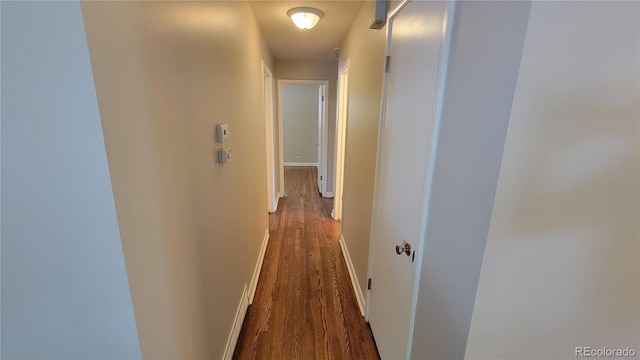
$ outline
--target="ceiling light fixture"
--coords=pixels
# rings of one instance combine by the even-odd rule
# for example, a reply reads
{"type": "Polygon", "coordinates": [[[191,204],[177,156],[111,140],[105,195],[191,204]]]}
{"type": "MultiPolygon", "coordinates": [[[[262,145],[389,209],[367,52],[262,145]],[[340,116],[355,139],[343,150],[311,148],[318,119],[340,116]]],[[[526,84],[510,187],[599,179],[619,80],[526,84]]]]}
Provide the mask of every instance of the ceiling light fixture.
{"type": "Polygon", "coordinates": [[[301,29],[305,31],[310,29],[314,27],[324,15],[323,12],[317,9],[308,7],[296,7],[298,8],[293,8],[288,11],[287,14],[291,19],[296,26],[301,29]]]}

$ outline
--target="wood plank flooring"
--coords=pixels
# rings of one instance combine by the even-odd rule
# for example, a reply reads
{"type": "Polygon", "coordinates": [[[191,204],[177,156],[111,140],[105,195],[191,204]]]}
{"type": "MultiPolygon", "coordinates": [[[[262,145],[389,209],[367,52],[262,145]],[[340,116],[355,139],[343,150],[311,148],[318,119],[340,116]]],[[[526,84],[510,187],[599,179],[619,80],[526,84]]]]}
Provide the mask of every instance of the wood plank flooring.
{"type": "Polygon", "coordinates": [[[380,359],[368,325],[360,313],[344,259],[339,246],[340,223],[331,219],[332,199],[321,198],[318,193],[315,167],[286,167],[285,172],[285,184],[286,196],[280,200],[278,211],[270,216],[270,237],[253,304],[249,308],[233,359],[380,359]]]}

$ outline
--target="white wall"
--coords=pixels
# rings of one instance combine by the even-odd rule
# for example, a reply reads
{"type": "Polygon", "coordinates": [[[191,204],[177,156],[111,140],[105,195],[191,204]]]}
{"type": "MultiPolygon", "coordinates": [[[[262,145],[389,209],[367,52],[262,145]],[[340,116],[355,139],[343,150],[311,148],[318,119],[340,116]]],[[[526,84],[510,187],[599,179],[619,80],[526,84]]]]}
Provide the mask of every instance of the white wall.
{"type": "Polygon", "coordinates": [[[496,1],[465,1],[457,4],[448,65],[436,156],[433,174],[426,238],[424,244],[411,357],[417,359],[461,359],[464,355],[485,242],[487,236],[498,175],[528,17],[530,3],[525,1],[512,2],[496,1]]]}
{"type": "Polygon", "coordinates": [[[639,241],[639,149],[640,5],[636,2],[533,2],[506,142],[491,224],[482,267],[466,354],[469,359],[486,358],[575,359],[575,347],[633,348],[640,352],[639,241]]]}
{"type": "Polygon", "coordinates": [[[283,123],[283,154],[285,163],[318,163],[318,131],[319,121],[318,117],[319,105],[319,90],[320,86],[316,85],[294,84],[281,84],[280,93],[281,114],[283,123]]]}
{"type": "Polygon", "coordinates": [[[267,229],[264,128],[263,77],[261,61],[272,62],[250,7],[246,1],[177,2],[84,2],[83,8],[117,209],[143,357],[148,358],[194,359],[199,358],[218,359],[222,357],[244,286],[250,282],[263,238],[267,229]],[[218,123],[229,123],[231,134],[226,146],[232,148],[233,160],[227,165],[216,164],[216,152],[221,146],[214,142],[214,126],[218,123]]]}
{"type": "Polygon", "coordinates": [[[333,61],[306,61],[284,60],[279,59],[275,61],[275,74],[276,79],[292,80],[329,80],[329,85],[327,90],[328,102],[328,121],[326,125],[328,130],[327,141],[327,165],[326,192],[333,192],[334,190],[335,143],[335,128],[336,108],[337,92],[336,88],[337,80],[337,60],[333,61]]]}
{"type": "Polygon", "coordinates": [[[378,136],[386,39],[386,29],[374,30],[368,28],[373,2],[365,2],[353,23],[341,46],[340,55],[340,66],[348,60],[349,64],[347,131],[345,141],[344,189],[343,198],[342,233],[353,263],[358,282],[362,290],[366,292],[369,251],[369,246],[378,136]]]}
{"type": "Polygon", "coordinates": [[[140,350],[119,232],[89,56],[79,2],[2,2],[2,140],[2,260],[2,351],[1,356],[6,359],[27,358],[140,358],[140,350]]]}

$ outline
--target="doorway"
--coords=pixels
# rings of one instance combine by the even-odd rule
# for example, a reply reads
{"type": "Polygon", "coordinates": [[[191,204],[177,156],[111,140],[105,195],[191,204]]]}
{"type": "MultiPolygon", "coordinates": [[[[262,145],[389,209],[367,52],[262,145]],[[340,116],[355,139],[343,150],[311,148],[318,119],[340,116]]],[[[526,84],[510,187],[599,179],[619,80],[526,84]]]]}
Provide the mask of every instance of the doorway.
{"type": "Polygon", "coordinates": [[[274,84],[272,72],[262,61],[263,73],[263,89],[265,109],[265,142],[267,190],[267,209],[271,214],[277,210],[278,202],[280,196],[278,182],[276,178],[276,167],[277,161],[275,157],[275,138],[274,123],[273,88],[274,84]]]}
{"type": "Polygon", "coordinates": [[[332,215],[335,220],[341,220],[342,215],[343,193],[344,170],[346,134],[346,126],[348,115],[348,76],[349,62],[348,59],[339,71],[338,84],[338,96],[336,130],[336,161],[334,203],[332,215]]]}
{"type": "MultiPolygon", "coordinates": [[[[318,191],[322,196],[326,196],[327,150],[327,98],[328,80],[278,80],[278,122],[280,163],[279,165],[280,179],[284,179],[284,166],[313,166],[317,168],[317,175],[318,191]]],[[[282,180],[280,184],[281,194],[284,194],[284,184],[282,180]]]]}

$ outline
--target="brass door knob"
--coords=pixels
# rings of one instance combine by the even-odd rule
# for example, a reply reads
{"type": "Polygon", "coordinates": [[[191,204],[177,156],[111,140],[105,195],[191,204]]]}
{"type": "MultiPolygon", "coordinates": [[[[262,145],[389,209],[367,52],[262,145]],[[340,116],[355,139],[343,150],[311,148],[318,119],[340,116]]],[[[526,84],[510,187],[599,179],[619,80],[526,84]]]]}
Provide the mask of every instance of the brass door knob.
{"type": "Polygon", "coordinates": [[[402,245],[396,245],[396,252],[399,256],[400,255],[403,253],[404,253],[408,256],[412,255],[411,254],[411,245],[405,241],[403,241],[402,245]]]}

